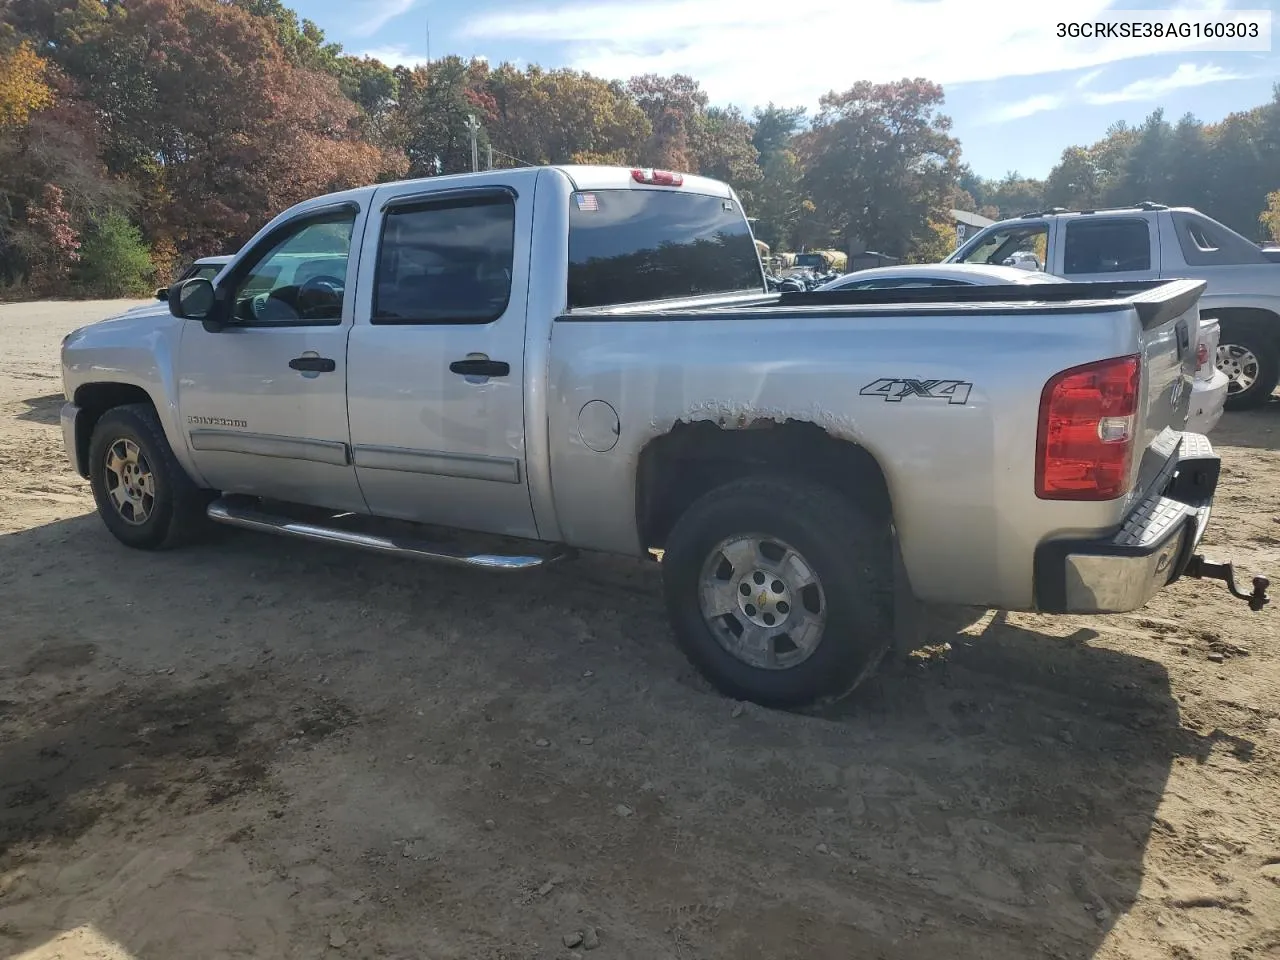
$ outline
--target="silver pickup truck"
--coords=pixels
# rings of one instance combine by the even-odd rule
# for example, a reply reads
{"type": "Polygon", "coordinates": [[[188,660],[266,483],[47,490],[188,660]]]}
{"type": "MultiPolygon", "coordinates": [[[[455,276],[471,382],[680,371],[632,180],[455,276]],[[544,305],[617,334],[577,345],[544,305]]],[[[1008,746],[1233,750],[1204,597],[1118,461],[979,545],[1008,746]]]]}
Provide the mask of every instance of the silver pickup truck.
{"type": "MultiPolygon", "coordinates": [[[[723,183],[661,171],[547,166],[379,185],[309,200],[277,216],[216,276],[175,283],[165,307],[87,326],[63,341],[63,431],[72,466],[90,481],[103,522],[123,544],[148,550],[188,541],[207,521],[491,570],[529,570],[584,549],[658,559],[674,634],[693,662],[726,695],[787,707],[845,694],[869,673],[898,636],[908,642],[924,601],[1067,613],[1133,610],[1180,575],[1231,577],[1231,568],[1197,556],[1220,466],[1206,438],[1185,432],[1200,281],[769,295],[749,227],[735,193],[723,183]],[[476,553],[443,544],[438,526],[503,537],[501,548],[476,553]]],[[[1260,610],[1267,585],[1259,578],[1251,595],[1230,588],[1260,610]]]]}

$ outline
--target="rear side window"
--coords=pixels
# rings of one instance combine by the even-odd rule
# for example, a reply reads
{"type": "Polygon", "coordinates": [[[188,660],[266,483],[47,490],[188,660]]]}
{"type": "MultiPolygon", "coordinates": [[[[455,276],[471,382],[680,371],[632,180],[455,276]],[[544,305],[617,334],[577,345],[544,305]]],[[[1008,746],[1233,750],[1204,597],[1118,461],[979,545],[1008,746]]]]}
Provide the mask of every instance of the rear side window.
{"type": "Polygon", "coordinates": [[[1194,266],[1228,264],[1266,263],[1266,258],[1261,252],[1259,247],[1223,225],[1200,214],[1173,210],[1170,215],[1185,262],[1194,266]]]}
{"type": "Polygon", "coordinates": [[[510,296],[514,251],[515,204],[510,195],[488,197],[406,204],[389,208],[384,218],[374,288],[372,324],[484,324],[498,319],[506,310],[510,296]]]}
{"type": "Polygon", "coordinates": [[[760,257],[742,211],[734,201],[722,197],[685,193],[675,190],[615,189],[575,193],[571,199],[569,237],[568,304],[571,309],[732,292],[764,292],[760,257]]]}
{"type": "Polygon", "coordinates": [[[1091,274],[1151,270],[1151,248],[1148,224],[1144,219],[1086,220],[1073,220],[1066,225],[1063,273],[1068,274],[1091,274]]]}

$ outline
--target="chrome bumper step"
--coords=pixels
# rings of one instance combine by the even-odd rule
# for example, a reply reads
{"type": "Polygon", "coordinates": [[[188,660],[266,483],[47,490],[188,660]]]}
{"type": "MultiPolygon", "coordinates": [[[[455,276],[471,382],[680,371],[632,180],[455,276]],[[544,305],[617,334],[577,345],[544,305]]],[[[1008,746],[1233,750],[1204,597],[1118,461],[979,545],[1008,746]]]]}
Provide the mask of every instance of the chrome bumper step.
{"type": "MultiPolygon", "coordinates": [[[[507,571],[521,571],[539,568],[574,556],[574,550],[560,545],[551,545],[544,553],[512,554],[489,552],[472,552],[399,534],[387,534],[359,529],[359,525],[375,523],[374,519],[351,514],[329,514],[323,523],[290,516],[285,512],[268,512],[257,498],[229,495],[214,501],[207,509],[207,515],[214,522],[244,529],[292,537],[315,542],[343,545],[377,553],[475,569],[507,571]]],[[[308,508],[298,508],[312,514],[318,513],[308,508]]]]}

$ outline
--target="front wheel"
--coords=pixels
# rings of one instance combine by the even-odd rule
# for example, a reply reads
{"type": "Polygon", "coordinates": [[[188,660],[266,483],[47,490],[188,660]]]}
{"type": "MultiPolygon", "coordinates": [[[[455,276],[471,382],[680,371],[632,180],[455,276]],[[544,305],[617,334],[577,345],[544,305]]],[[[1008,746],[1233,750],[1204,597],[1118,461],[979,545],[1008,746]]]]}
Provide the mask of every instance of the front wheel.
{"type": "Polygon", "coordinates": [[[1228,391],[1224,406],[1229,410],[1241,410],[1257,408],[1269,400],[1280,378],[1280,348],[1275,341],[1260,330],[1247,327],[1232,329],[1223,327],[1215,359],[1217,368],[1228,376],[1228,391]]]}
{"type": "Polygon", "coordinates": [[[154,409],[147,404],[132,404],[107,410],[95,425],[90,443],[90,482],[100,516],[111,533],[124,544],[141,549],[155,549],[176,546],[194,538],[206,528],[205,510],[213,494],[197,487],[175,459],[154,409]]]}
{"type": "Polygon", "coordinates": [[[832,489],[789,478],[748,478],[719,487],[699,499],[680,517],[668,539],[663,558],[663,579],[669,613],[678,642],[693,664],[722,694],[772,707],[796,707],[845,696],[876,669],[892,639],[892,552],[887,519],[875,520],[832,489]]]}

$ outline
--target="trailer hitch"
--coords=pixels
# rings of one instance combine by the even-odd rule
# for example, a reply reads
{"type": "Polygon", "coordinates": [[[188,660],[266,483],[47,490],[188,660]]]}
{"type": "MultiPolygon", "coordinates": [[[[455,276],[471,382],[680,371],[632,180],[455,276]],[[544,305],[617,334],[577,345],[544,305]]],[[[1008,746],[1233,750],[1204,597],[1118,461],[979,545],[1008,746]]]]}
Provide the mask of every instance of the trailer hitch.
{"type": "Polygon", "coordinates": [[[1223,581],[1232,595],[1247,602],[1251,610],[1255,612],[1261,611],[1270,600],[1266,593],[1271,583],[1267,577],[1256,576],[1252,578],[1253,592],[1247,594],[1238,589],[1235,582],[1233,563],[1216,563],[1208,561],[1202,555],[1196,554],[1191,557],[1183,574],[1197,579],[1204,578],[1215,579],[1223,581]]]}

